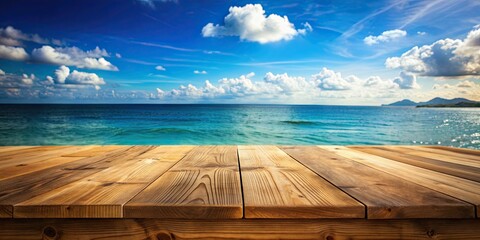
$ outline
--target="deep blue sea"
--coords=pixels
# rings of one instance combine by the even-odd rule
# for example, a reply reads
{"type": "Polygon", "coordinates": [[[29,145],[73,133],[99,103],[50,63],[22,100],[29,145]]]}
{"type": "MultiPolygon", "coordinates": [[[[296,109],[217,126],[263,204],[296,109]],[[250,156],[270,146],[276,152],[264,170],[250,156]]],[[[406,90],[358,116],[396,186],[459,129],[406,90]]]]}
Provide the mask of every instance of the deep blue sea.
{"type": "Polygon", "coordinates": [[[69,145],[100,144],[270,144],[298,145],[325,144],[339,145],[366,144],[415,144],[442,145],[480,149],[480,109],[439,108],[383,107],[344,106],[280,105],[136,105],[42,105],[0,105],[0,145],[69,145]]]}

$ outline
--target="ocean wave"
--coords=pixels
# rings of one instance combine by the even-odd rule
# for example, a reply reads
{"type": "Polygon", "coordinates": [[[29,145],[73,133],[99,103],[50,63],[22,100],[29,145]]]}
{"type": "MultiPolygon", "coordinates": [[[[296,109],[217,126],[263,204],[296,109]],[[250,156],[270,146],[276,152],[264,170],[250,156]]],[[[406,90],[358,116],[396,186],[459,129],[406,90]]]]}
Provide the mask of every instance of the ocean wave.
{"type": "Polygon", "coordinates": [[[319,123],[315,121],[301,120],[288,120],[284,121],[279,121],[284,124],[297,125],[315,125],[319,123]]]}

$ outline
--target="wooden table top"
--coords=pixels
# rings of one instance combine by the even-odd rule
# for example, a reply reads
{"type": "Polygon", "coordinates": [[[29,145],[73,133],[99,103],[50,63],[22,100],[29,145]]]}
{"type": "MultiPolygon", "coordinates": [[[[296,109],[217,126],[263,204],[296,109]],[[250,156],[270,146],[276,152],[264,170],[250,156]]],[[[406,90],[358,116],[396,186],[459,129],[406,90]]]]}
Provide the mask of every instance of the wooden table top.
{"type": "Polygon", "coordinates": [[[475,150],[435,146],[276,146],[253,145],[249,146],[10,146],[0,147],[0,218],[146,218],[169,219],[309,219],[330,218],[371,219],[452,218],[477,218],[480,214],[480,151],[475,150]]]}

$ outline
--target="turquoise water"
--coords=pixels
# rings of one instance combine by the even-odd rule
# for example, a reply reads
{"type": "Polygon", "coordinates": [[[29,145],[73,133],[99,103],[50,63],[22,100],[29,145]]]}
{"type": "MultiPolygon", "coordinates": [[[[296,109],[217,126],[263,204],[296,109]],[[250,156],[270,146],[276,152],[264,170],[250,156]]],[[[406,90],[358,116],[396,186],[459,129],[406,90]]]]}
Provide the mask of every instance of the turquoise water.
{"type": "Polygon", "coordinates": [[[412,108],[342,106],[258,105],[0,105],[0,145],[125,144],[316,144],[337,144],[341,145],[362,144],[435,144],[480,149],[480,109],[412,108]]]}

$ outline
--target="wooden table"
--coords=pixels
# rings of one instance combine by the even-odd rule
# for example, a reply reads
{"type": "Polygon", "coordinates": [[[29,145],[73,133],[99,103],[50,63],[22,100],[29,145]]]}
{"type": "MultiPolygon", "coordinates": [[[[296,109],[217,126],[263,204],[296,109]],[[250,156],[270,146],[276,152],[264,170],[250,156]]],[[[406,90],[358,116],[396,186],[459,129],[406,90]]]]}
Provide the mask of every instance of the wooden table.
{"type": "Polygon", "coordinates": [[[236,238],[251,239],[414,239],[480,239],[480,151],[436,146],[251,146],[0,146],[0,239],[188,239],[215,238],[232,239],[236,238]]]}

